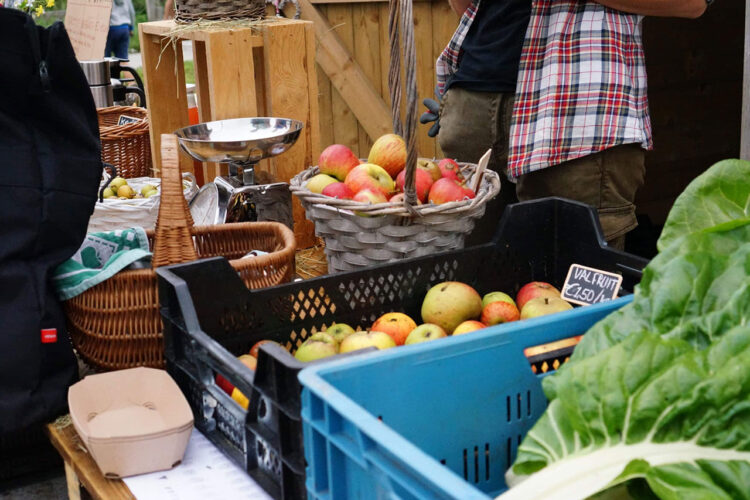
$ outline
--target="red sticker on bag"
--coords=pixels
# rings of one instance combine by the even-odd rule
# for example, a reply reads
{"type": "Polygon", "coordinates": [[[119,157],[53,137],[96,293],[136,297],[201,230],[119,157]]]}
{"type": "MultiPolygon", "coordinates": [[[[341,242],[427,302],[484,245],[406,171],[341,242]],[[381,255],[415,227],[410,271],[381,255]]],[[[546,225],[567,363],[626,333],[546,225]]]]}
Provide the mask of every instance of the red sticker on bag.
{"type": "Polygon", "coordinates": [[[52,329],[41,329],[41,343],[57,343],[57,328],[52,329]]]}

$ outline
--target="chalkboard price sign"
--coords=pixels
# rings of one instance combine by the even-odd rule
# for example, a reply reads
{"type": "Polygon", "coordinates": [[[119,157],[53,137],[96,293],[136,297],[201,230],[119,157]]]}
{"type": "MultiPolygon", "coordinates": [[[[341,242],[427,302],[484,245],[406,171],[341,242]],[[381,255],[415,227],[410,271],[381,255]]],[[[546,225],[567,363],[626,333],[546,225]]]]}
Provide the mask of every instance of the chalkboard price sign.
{"type": "Polygon", "coordinates": [[[562,298],[570,302],[581,305],[588,305],[603,302],[614,299],[617,295],[622,281],[622,276],[617,274],[604,271],[572,263],[563,286],[562,294],[562,298]]]}

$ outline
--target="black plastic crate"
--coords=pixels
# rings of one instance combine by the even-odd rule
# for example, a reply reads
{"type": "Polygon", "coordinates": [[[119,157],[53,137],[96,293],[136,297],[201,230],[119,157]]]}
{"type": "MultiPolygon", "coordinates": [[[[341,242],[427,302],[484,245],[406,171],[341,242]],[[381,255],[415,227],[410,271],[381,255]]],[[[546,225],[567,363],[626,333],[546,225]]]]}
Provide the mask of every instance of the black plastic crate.
{"type": "MultiPolygon", "coordinates": [[[[225,259],[217,258],[158,269],[161,312],[164,320],[167,369],[184,391],[193,409],[197,428],[241,466],[275,498],[305,498],[305,471],[298,372],[306,366],[278,345],[262,345],[255,374],[236,359],[259,340],[272,339],[294,351],[309,335],[337,322],[367,329],[378,316],[391,311],[403,311],[419,321],[422,298],[430,287],[445,280],[462,281],[475,287],[480,294],[498,289],[514,295],[523,284],[532,281],[546,281],[561,287],[571,262],[623,274],[623,293],[629,293],[639,280],[647,260],[609,248],[605,245],[595,210],[585,205],[556,198],[516,204],[506,209],[493,242],[471,248],[396,262],[363,270],[337,274],[260,290],[247,290],[225,259]],[[247,413],[213,382],[219,372],[251,400],[247,413]]],[[[541,368],[544,362],[562,361],[572,352],[572,347],[530,360],[541,368]]]]}

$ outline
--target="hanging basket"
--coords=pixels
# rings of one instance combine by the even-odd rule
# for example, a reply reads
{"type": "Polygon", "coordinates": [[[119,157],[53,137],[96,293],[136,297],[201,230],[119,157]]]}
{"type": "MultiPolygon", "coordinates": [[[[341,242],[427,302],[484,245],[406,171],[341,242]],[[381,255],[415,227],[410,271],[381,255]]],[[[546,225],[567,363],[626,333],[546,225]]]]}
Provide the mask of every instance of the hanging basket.
{"type": "Polygon", "coordinates": [[[177,138],[169,133],[161,137],[162,151],[162,197],[155,230],[146,231],[153,253],[152,268],[123,270],[92,288],[63,303],[73,345],[82,359],[97,370],[106,371],[142,366],[165,368],[162,319],[159,312],[156,267],[185,262],[201,258],[225,256],[249,288],[264,288],[290,281],[294,271],[295,243],[293,232],[283,224],[272,222],[250,222],[194,227],[183,193],[178,157],[177,138]],[[253,250],[260,250],[268,254],[247,258],[241,258],[253,250]]]}
{"type": "MultiPolygon", "coordinates": [[[[407,157],[405,169],[405,199],[403,203],[370,204],[334,198],[314,193],[305,187],[307,180],[319,173],[318,167],[310,167],[290,180],[290,190],[298,197],[306,211],[306,217],[315,223],[316,235],[324,239],[329,273],[353,270],[402,259],[462,248],[466,236],[473,230],[476,220],[483,216],[487,202],[499,194],[500,180],[496,172],[487,169],[482,175],[474,198],[437,205],[433,204],[418,205],[415,190],[417,156],[416,133],[417,112],[416,61],[412,0],[390,0],[389,32],[390,44],[390,60],[389,83],[394,133],[403,136],[407,146],[407,157]],[[403,65],[406,97],[406,120],[401,123],[401,104],[402,100],[400,34],[403,34],[404,61],[403,65]]],[[[477,168],[474,164],[462,164],[462,173],[471,186],[477,168]]]]}

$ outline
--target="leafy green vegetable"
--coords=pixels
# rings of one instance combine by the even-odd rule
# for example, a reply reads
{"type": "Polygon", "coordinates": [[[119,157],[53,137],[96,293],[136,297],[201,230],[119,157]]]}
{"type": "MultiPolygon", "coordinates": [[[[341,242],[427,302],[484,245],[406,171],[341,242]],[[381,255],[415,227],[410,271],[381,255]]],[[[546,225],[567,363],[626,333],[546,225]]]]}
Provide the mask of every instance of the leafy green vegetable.
{"type": "Polygon", "coordinates": [[[547,410],[521,443],[517,459],[505,478],[512,488],[502,499],[573,499],[594,496],[597,500],[630,498],[693,499],[750,499],[750,162],[731,160],[717,164],[691,184],[675,203],[659,243],[660,254],[646,267],[632,303],[590,328],[569,362],[542,382],[550,403],[547,410]]]}
{"type": "Polygon", "coordinates": [[[739,326],[728,331],[706,349],[700,349],[681,339],[670,339],[650,332],[638,332],[595,356],[569,364],[569,369],[556,373],[558,392],[565,395],[554,400],[520,446],[516,463],[506,477],[512,488],[502,499],[584,498],[631,477],[643,476],[659,498],[691,498],[687,496],[664,496],[661,492],[693,489],[701,495],[693,498],[731,498],[731,488],[743,489],[748,479],[740,473],[750,470],[750,388],[750,326],[739,326]],[[699,467],[703,475],[694,474],[691,468],[699,467]],[[711,496],[711,490],[722,492],[724,496],[711,496]],[[537,473],[521,483],[522,477],[537,473]]]}
{"type": "Polygon", "coordinates": [[[750,162],[741,160],[725,160],[715,165],[691,182],[677,199],[670,213],[657,245],[661,252],[684,235],[729,221],[750,216],[750,162]]]}

